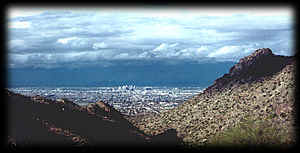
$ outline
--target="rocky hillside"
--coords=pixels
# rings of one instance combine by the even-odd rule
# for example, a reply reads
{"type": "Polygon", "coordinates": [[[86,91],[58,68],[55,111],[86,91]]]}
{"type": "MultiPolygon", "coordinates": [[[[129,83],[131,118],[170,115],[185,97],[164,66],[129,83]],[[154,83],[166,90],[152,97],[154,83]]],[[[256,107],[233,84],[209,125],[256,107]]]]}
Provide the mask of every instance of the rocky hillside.
{"type": "Polygon", "coordinates": [[[176,131],[170,130],[163,134],[153,137],[146,134],[135,127],[118,112],[114,108],[99,101],[99,102],[82,107],[72,102],[65,99],[59,99],[54,101],[37,96],[33,97],[28,97],[11,92],[5,89],[5,101],[8,107],[8,127],[7,136],[9,149],[39,148],[39,147],[48,148],[66,147],[70,149],[82,149],[82,150],[98,148],[107,148],[111,150],[116,148],[147,147],[160,147],[160,145],[166,145],[171,144],[180,146],[181,140],[176,137],[176,131]]]}
{"type": "MultiPolygon", "coordinates": [[[[241,127],[241,124],[251,121],[255,123],[252,129],[258,129],[261,140],[256,138],[254,144],[293,144],[295,141],[295,131],[294,127],[295,121],[295,101],[294,97],[295,83],[296,62],[294,58],[282,56],[274,55],[270,49],[264,48],[257,50],[250,55],[242,59],[230,69],[229,73],[218,79],[202,93],[195,96],[181,105],[171,110],[157,114],[129,119],[133,124],[141,130],[150,135],[156,135],[163,132],[168,129],[175,129],[178,133],[178,137],[182,138],[187,145],[196,146],[204,146],[212,143],[216,136],[229,131],[232,129],[241,127]],[[258,125],[263,126],[265,130],[260,130],[258,125]],[[273,136],[267,136],[269,132],[273,136]]],[[[244,144],[251,143],[251,141],[245,140],[244,144]]]]}

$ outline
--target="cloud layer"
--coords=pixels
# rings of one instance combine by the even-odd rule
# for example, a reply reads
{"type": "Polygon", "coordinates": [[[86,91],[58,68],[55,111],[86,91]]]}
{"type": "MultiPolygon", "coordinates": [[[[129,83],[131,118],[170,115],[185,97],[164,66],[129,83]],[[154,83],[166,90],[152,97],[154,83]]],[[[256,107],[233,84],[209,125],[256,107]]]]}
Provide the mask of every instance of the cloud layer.
{"type": "Polygon", "coordinates": [[[270,48],[277,54],[284,55],[293,55],[293,49],[294,45],[293,34],[294,30],[293,23],[293,13],[291,8],[262,8],[254,9],[250,8],[241,10],[224,8],[223,13],[221,8],[201,9],[175,8],[171,9],[156,8],[134,9],[119,9],[118,11],[112,8],[74,9],[70,8],[65,10],[59,9],[26,9],[25,16],[21,8],[10,8],[8,22],[8,31],[9,67],[53,67],[62,65],[67,66],[76,66],[93,64],[106,65],[116,60],[182,60],[203,61],[207,60],[222,61],[235,61],[244,56],[248,55],[256,49],[265,47],[270,48]]]}

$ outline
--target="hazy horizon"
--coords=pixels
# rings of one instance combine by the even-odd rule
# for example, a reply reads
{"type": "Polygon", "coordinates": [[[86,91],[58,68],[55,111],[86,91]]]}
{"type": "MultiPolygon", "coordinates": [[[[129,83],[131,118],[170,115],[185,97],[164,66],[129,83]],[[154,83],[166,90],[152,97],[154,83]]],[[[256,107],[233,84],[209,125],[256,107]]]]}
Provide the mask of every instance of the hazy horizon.
{"type": "Polygon", "coordinates": [[[248,7],[244,8],[196,7],[157,7],[143,6],[138,8],[100,7],[77,8],[33,7],[11,7],[7,9],[8,21],[8,59],[9,85],[21,84],[25,85],[43,85],[76,84],[89,85],[96,84],[102,81],[132,81],[141,84],[148,82],[159,82],[163,85],[186,81],[186,86],[208,85],[228,71],[239,59],[250,54],[258,48],[270,48],[274,54],[290,56],[294,55],[293,51],[294,45],[293,35],[294,31],[293,12],[292,8],[286,7],[248,7]]]}

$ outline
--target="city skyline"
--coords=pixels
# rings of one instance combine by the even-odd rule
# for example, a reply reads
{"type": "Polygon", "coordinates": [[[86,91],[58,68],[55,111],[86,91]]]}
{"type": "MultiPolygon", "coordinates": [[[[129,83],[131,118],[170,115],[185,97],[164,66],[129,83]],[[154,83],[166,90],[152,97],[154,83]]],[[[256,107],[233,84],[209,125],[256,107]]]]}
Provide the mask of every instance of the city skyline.
{"type": "Polygon", "coordinates": [[[130,85],[129,86],[125,85],[126,86],[112,87],[62,87],[58,88],[48,87],[37,87],[9,88],[9,90],[22,95],[29,96],[34,100],[40,100],[44,98],[49,99],[55,101],[62,101],[66,100],[71,101],[77,104],[82,106],[101,101],[112,106],[122,113],[126,115],[133,115],[149,113],[158,113],[165,110],[171,109],[181,104],[185,101],[202,92],[205,88],[195,87],[176,88],[162,87],[137,87],[130,85]]]}

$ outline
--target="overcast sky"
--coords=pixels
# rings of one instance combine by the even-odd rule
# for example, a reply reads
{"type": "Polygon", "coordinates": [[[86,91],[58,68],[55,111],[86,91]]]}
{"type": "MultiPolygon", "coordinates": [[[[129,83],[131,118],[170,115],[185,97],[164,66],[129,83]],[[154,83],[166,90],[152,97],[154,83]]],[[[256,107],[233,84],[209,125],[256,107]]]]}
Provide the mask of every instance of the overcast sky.
{"type": "Polygon", "coordinates": [[[87,65],[92,64],[106,65],[115,61],[122,60],[176,60],[205,61],[209,60],[216,61],[236,61],[241,58],[248,55],[258,48],[271,48],[275,54],[284,55],[293,55],[294,40],[293,39],[294,27],[293,18],[294,16],[292,8],[287,7],[259,8],[212,8],[196,7],[192,8],[186,7],[165,8],[161,7],[129,8],[106,8],[102,7],[96,8],[22,8],[12,7],[7,10],[8,20],[8,55],[9,67],[13,68],[20,67],[43,67],[47,68],[56,67],[62,65],[87,65]]]}

